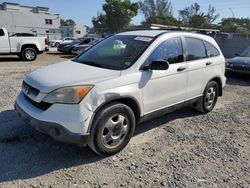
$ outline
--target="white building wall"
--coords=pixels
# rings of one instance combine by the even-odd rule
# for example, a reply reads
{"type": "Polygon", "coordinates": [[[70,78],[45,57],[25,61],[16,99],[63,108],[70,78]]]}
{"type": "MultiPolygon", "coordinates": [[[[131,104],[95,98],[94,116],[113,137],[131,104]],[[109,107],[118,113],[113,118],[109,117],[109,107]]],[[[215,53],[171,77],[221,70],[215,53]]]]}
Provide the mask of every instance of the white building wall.
{"type": "Polygon", "coordinates": [[[87,34],[86,29],[86,27],[85,26],[73,25],[71,26],[62,26],[60,29],[62,37],[62,38],[69,37],[74,37],[79,38],[85,36],[87,34]]]}
{"type": "Polygon", "coordinates": [[[10,11],[0,10],[0,27],[4,27],[10,32],[35,32],[38,34],[44,34],[51,29],[58,29],[60,26],[60,19],[58,15],[42,14],[37,14],[30,12],[18,12],[10,11]],[[46,24],[45,19],[50,19],[52,20],[52,24],[46,24]]]}

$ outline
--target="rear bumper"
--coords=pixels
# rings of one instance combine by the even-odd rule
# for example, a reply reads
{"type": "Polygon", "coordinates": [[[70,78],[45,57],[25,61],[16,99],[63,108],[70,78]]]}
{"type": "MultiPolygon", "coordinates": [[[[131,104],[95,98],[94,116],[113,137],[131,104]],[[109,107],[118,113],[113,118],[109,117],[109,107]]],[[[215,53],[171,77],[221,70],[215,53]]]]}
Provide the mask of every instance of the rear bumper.
{"type": "Polygon", "coordinates": [[[65,142],[82,146],[86,146],[88,142],[88,135],[82,135],[75,133],[73,133],[69,131],[61,125],[56,123],[48,122],[39,120],[34,118],[29,115],[24,111],[23,111],[17,103],[15,103],[14,107],[19,116],[27,123],[34,127],[38,131],[49,135],[56,140],[63,142],[65,142]]]}

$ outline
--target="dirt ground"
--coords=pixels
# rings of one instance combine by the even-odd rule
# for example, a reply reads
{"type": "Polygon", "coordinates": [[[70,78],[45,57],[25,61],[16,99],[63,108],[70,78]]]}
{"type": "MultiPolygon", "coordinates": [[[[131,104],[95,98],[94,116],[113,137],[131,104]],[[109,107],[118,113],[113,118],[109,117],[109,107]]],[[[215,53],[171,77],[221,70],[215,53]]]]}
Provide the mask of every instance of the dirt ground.
{"type": "Polygon", "coordinates": [[[224,93],[224,97],[220,98],[213,112],[205,115],[197,113],[190,108],[180,110],[137,126],[135,135],[129,144],[120,154],[107,158],[101,158],[97,156],[89,149],[56,142],[46,135],[41,134],[23,122],[17,115],[13,109],[13,103],[19,91],[24,76],[31,71],[50,64],[67,60],[72,57],[51,52],[39,56],[37,62],[23,62],[14,56],[0,57],[0,187],[123,187],[250,187],[250,81],[246,78],[228,78],[224,93]]]}

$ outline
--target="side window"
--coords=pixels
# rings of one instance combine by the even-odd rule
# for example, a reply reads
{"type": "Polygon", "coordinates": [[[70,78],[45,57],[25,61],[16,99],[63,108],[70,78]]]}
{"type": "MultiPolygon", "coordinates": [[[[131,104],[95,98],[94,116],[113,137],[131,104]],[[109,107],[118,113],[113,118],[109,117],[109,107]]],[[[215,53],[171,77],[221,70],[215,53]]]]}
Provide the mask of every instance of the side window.
{"type": "Polygon", "coordinates": [[[4,36],[4,32],[3,29],[0,29],[0,36],[4,36]]]}
{"type": "Polygon", "coordinates": [[[187,53],[187,60],[190,61],[195,60],[202,59],[207,57],[206,52],[206,51],[203,41],[199,39],[189,37],[185,37],[186,41],[187,53]]]}
{"type": "Polygon", "coordinates": [[[157,60],[165,60],[169,62],[171,64],[182,62],[184,61],[183,51],[181,39],[180,37],[175,37],[177,38],[172,38],[165,41],[160,44],[153,52],[150,56],[149,59],[150,61],[157,60]]]}
{"type": "Polygon", "coordinates": [[[207,53],[207,57],[213,57],[221,55],[220,54],[217,48],[208,42],[204,41],[204,42],[206,49],[207,53]]]}

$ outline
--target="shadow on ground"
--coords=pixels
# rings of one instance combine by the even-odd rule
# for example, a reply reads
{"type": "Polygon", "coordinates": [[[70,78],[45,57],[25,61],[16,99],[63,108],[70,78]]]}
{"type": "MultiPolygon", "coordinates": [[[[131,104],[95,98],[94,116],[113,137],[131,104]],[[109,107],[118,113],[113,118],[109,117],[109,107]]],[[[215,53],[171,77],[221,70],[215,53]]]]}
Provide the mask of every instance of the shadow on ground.
{"type": "MultiPolygon", "coordinates": [[[[0,113],[0,132],[5,133],[0,135],[0,182],[11,181],[21,179],[27,179],[36,177],[58,170],[86,164],[93,163],[102,159],[102,158],[93,153],[88,147],[80,148],[77,146],[56,142],[48,136],[38,132],[28,125],[25,125],[21,119],[16,114],[13,110],[9,110],[0,113]]],[[[148,131],[178,118],[188,117],[196,115],[200,115],[189,108],[187,108],[182,110],[170,113],[170,114],[138,125],[136,129],[135,136],[148,131]]]]}
{"type": "Polygon", "coordinates": [[[233,74],[232,74],[228,75],[227,76],[227,84],[230,85],[248,86],[250,86],[250,75],[233,74]]]}
{"type": "Polygon", "coordinates": [[[10,62],[17,61],[15,62],[21,61],[19,62],[24,62],[22,59],[17,56],[9,56],[5,57],[0,57],[0,63],[3,62],[10,62]]]}

